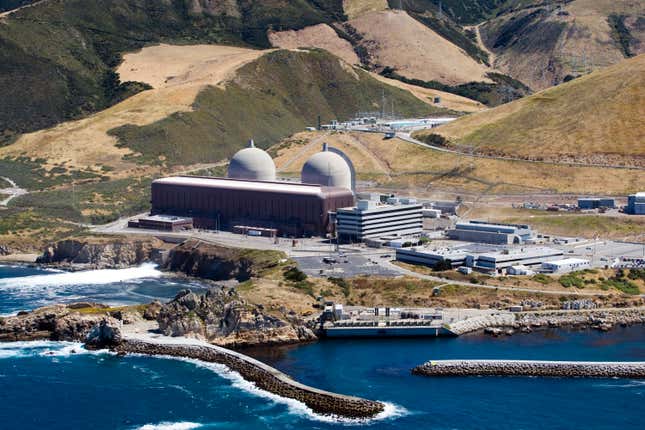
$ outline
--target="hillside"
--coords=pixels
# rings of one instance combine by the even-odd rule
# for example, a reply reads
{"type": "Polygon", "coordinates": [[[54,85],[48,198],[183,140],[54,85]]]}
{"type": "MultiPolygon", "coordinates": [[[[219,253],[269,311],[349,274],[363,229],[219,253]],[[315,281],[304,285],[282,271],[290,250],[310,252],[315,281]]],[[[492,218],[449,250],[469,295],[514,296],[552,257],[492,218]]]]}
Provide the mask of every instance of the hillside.
{"type": "Polygon", "coordinates": [[[81,117],[106,108],[146,88],[138,83],[121,82],[114,71],[123,53],[136,50],[148,45],[162,42],[179,44],[218,43],[267,48],[269,44],[266,33],[269,28],[283,30],[336,21],[344,18],[341,0],[264,0],[260,2],[233,0],[224,3],[198,0],[183,0],[156,2],[141,0],[67,0],[41,2],[0,18],[0,101],[0,142],[14,140],[17,134],[47,127],[63,121],[81,117]]]}
{"type": "Polygon", "coordinates": [[[323,121],[348,118],[361,110],[379,110],[383,93],[404,115],[415,116],[436,114],[443,115],[451,111],[434,106],[405,90],[387,85],[359,68],[354,68],[326,51],[316,50],[258,50],[210,45],[182,46],[160,45],[145,48],[139,52],[126,55],[119,71],[142,81],[153,87],[100,112],[83,119],[65,122],[55,127],[23,135],[15,142],[0,148],[0,172],[31,192],[11,200],[8,210],[0,207],[0,243],[29,247],[82,230],[81,222],[105,223],[121,216],[145,211],[149,204],[149,182],[155,177],[181,171],[198,171],[203,168],[222,169],[227,158],[244,146],[247,139],[254,138],[258,146],[267,147],[294,133],[316,123],[319,114],[323,121]]]}
{"type": "Polygon", "coordinates": [[[642,2],[615,2],[611,0],[574,0],[570,2],[532,2],[536,6],[509,11],[480,25],[479,29],[483,42],[495,55],[494,67],[537,90],[547,88],[572,77],[588,73],[594,70],[614,64],[625,58],[645,52],[645,7],[642,2]]]}
{"type": "Polygon", "coordinates": [[[624,196],[645,186],[642,171],[612,168],[582,167],[566,165],[549,165],[520,161],[497,160],[478,158],[431,150],[396,138],[384,139],[381,135],[370,133],[335,133],[305,132],[296,134],[270,149],[275,156],[279,174],[297,176],[303,164],[309,156],[318,150],[323,141],[346,152],[352,160],[356,168],[361,189],[365,188],[413,195],[418,197],[453,198],[458,195],[477,200],[484,196],[513,196],[519,199],[532,199],[536,196],[550,196],[557,199],[557,194],[592,194],[624,196]]]}
{"type": "MultiPolygon", "coordinates": [[[[434,133],[438,133],[448,138],[452,146],[474,146],[479,153],[549,161],[593,163],[645,167],[645,129],[643,123],[645,100],[645,55],[641,55],[615,65],[511,103],[486,111],[467,116],[432,131],[417,134],[421,137],[434,133]]],[[[641,176],[640,186],[645,186],[645,180],[641,176]]]]}

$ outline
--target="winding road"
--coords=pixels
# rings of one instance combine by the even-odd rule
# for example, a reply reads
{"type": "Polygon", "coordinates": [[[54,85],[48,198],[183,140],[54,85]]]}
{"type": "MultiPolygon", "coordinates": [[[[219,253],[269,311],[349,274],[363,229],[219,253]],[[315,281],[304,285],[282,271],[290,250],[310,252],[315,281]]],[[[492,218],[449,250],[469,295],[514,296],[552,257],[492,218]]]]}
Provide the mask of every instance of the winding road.
{"type": "Polygon", "coordinates": [[[0,202],[0,206],[7,206],[10,201],[14,198],[18,196],[23,195],[28,193],[28,191],[24,189],[19,187],[14,181],[9,178],[5,177],[0,177],[0,181],[3,180],[10,184],[9,188],[0,189],[0,196],[5,195],[9,196],[0,202]]]}

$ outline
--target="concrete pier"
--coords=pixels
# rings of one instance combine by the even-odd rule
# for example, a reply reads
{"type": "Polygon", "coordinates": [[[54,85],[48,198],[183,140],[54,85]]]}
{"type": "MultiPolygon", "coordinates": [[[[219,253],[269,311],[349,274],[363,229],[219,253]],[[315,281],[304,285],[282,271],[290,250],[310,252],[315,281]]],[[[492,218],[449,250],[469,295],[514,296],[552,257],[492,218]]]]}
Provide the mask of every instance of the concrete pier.
{"type": "Polygon", "coordinates": [[[645,378],[645,362],[592,362],[570,361],[543,361],[521,360],[438,360],[436,361],[429,361],[413,369],[411,373],[426,376],[535,376],[558,377],[586,377],[609,378],[624,378],[641,379],[645,378]]]}
{"type": "Polygon", "coordinates": [[[233,371],[237,372],[246,380],[252,382],[259,388],[282,397],[294,399],[302,402],[315,412],[320,414],[351,418],[372,418],[384,410],[384,404],[379,402],[355,397],[342,395],[321,390],[298,383],[285,374],[259,361],[240,353],[227,349],[196,340],[167,338],[152,338],[144,339],[126,338],[114,348],[116,352],[191,358],[207,362],[223,364],[233,371]]]}

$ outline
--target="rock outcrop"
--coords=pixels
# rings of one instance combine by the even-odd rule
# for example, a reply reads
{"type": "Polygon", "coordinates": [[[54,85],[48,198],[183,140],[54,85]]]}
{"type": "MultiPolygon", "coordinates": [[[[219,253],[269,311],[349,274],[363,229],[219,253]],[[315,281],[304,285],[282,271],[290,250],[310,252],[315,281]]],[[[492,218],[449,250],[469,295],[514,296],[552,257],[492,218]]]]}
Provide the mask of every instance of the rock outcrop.
{"type": "Polygon", "coordinates": [[[168,270],[185,273],[187,275],[218,281],[235,279],[241,282],[260,275],[266,270],[277,265],[281,259],[285,257],[284,253],[277,251],[267,251],[225,247],[197,240],[189,240],[172,249],[164,266],[168,270]]]}
{"type": "Polygon", "coordinates": [[[89,349],[101,349],[111,347],[115,347],[122,342],[122,338],[120,329],[118,325],[111,323],[106,319],[102,319],[100,323],[92,327],[85,339],[85,346],[89,349]]]}
{"type": "Polygon", "coordinates": [[[89,314],[82,313],[78,310],[90,308],[100,309],[102,305],[85,303],[69,305],[57,305],[40,308],[31,312],[21,312],[16,316],[0,318],[0,341],[21,341],[44,340],[67,341],[84,341],[93,328],[103,320],[114,325],[119,324],[116,319],[103,313],[89,314]]]}
{"type": "Polygon", "coordinates": [[[222,287],[211,288],[206,294],[199,295],[188,290],[180,291],[172,301],[162,306],[158,313],[157,319],[161,332],[168,336],[187,336],[201,338],[218,345],[237,346],[290,343],[313,340],[317,337],[293,314],[285,315],[283,319],[264,313],[260,306],[249,304],[242,300],[234,289],[222,287]]]}
{"type": "MultiPolygon", "coordinates": [[[[470,318],[451,324],[448,328],[457,335],[484,330],[489,334],[496,335],[502,334],[502,329],[515,329],[526,332],[542,328],[567,327],[592,328],[606,331],[617,325],[645,324],[645,307],[635,307],[631,308],[621,308],[578,310],[539,311],[514,313],[506,312],[470,318]]],[[[508,335],[513,331],[503,331],[508,335]]]]}
{"type": "Polygon", "coordinates": [[[41,256],[37,259],[37,263],[43,264],[70,265],[81,265],[85,268],[99,269],[104,268],[124,268],[140,264],[151,260],[153,252],[159,241],[152,239],[144,239],[110,238],[110,240],[89,237],[85,238],[63,240],[47,247],[41,256]]]}

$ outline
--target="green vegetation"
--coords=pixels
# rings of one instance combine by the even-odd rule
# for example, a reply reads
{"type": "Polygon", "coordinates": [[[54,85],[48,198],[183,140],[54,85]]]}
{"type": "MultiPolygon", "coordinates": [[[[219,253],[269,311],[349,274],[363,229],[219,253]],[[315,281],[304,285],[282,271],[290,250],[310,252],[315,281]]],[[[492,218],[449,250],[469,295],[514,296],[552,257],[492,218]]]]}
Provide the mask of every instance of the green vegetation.
{"type": "Polygon", "coordinates": [[[584,279],[580,278],[581,272],[573,272],[568,274],[567,274],[560,277],[559,281],[562,286],[566,288],[574,287],[577,288],[584,288],[585,284],[584,279]]]}
{"type": "Polygon", "coordinates": [[[433,271],[442,271],[451,270],[452,268],[452,263],[450,259],[447,259],[436,262],[432,267],[433,271]]]}
{"type": "Polygon", "coordinates": [[[326,51],[314,49],[309,51],[297,52],[282,50],[267,54],[238,70],[237,79],[225,89],[210,87],[202,91],[196,99],[191,112],[179,112],[147,126],[126,125],[109,131],[118,138],[121,145],[143,155],[133,156],[138,162],[147,163],[188,164],[227,158],[240,148],[241,143],[255,136],[257,145],[264,148],[316,122],[319,114],[325,120],[349,118],[358,111],[372,110],[379,104],[383,94],[396,105],[399,113],[406,116],[420,116],[448,111],[425,104],[407,91],[386,85],[360,70],[349,69],[326,51]]]}
{"type": "Polygon", "coordinates": [[[441,5],[441,13],[455,22],[462,25],[476,24],[492,16],[497,12],[503,9],[518,3],[526,2],[526,0],[479,0],[475,1],[453,0],[387,0],[390,8],[398,9],[401,5],[404,10],[413,13],[422,13],[428,11],[438,14],[440,5],[441,5]]]}
{"type": "Polygon", "coordinates": [[[612,30],[611,34],[613,38],[620,47],[623,54],[626,58],[632,57],[635,55],[630,46],[637,41],[631,34],[629,30],[625,25],[625,16],[613,14],[608,17],[608,22],[612,30]]]}
{"type": "Polygon", "coordinates": [[[284,271],[284,278],[289,281],[294,282],[302,282],[306,280],[307,279],[307,275],[295,266],[293,266],[284,271]]]}
{"type": "Polygon", "coordinates": [[[473,82],[452,86],[435,81],[425,81],[414,78],[407,78],[397,73],[396,70],[390,67],[386,67],[381,71],[381,75],[407,83],[425,88],[434,89],[452,93],[478,101],[489,106],[495,106],[515,100],[530,94],[530,90],[527,86],[516,80],[508,76],[499,73],[489,72],[486,76],[494,82],[492,83],[478,82],[473,82]]]}
{"type": "Polygon", "coordinates": [[[65,219],[69,221],[98,224],[113,221],[122,216],[143,212],[149,208],[149,200],[150,178],[130,178],[104,182],[80,184],[73,187],[69,186],[64,188],[35,192],[17,197],[10,202],[11,207],[26,210],[34,210],[44,214],[50,219],[44,224],[52,223],[55,218],[65,219]]]}
{"type": "Polygon", "coordinates": [[[333,283],[339,287],[340,287],[342,292],[345,297],[349,297],[351,293],[351,287],[349,283],[343,278],[331,277],[329,277],[328,280],[333,283]]]}
{"type": "Polygon", "coordinates": [[[425,134],[420,136],[419,139],[420,140],[430,145],[437,146],[447,146],[448,142],[446,138],[438,134],[431,133],[429,134],[425,134]]]}
{"type": "Polygon", "coordinates": [[[546,275],[542,274],[536,274],[531,278],[532,280],[540,283],[545,285],[550,283],[554,280],[550,277],[546,275]]]}
{"type": "MultiPolygon", "coordinates": [[[[266,33],[269,28],[277,30],[295,29],[324,22],[343,20],[341,0],[264,0],[260,2],[239,1],[227,3],[221,12],[195,11],[192,0],[178,0],[159,2],[144,0],[66,0],[41,2],[33,7],[23,9],[4,19],[0,28],[0,101],[0,142],[14,139],[16,134],[48,127],[62,121],[80,117],[105,108],[128,96],[147,88],[139,83],[119,82],[113,70],[120,63],[122,53],[136,50],[153,43],[218,43],[270,47],[266,33]]],[[[3,0],[3,6],[11,7],[17,4],[15,0],[3,0]]]]}
{"type": "MultiPolygon", "coordinates": [[[[0,171],[2,175],[11,178],[19,186],[31,190],[40,190],[73,182],[73,180],[80,181],[102,179],[101,172],[95,172],[90,169],[80,170],[69,170],[61,166],[57,166],[48,172],[42,165],[47,160],[39,159],[32,159],[25,157],[17,157],[0,159],[0,171]]],[[[0,186],[4,186],[4,181],[0,186]]]]}

